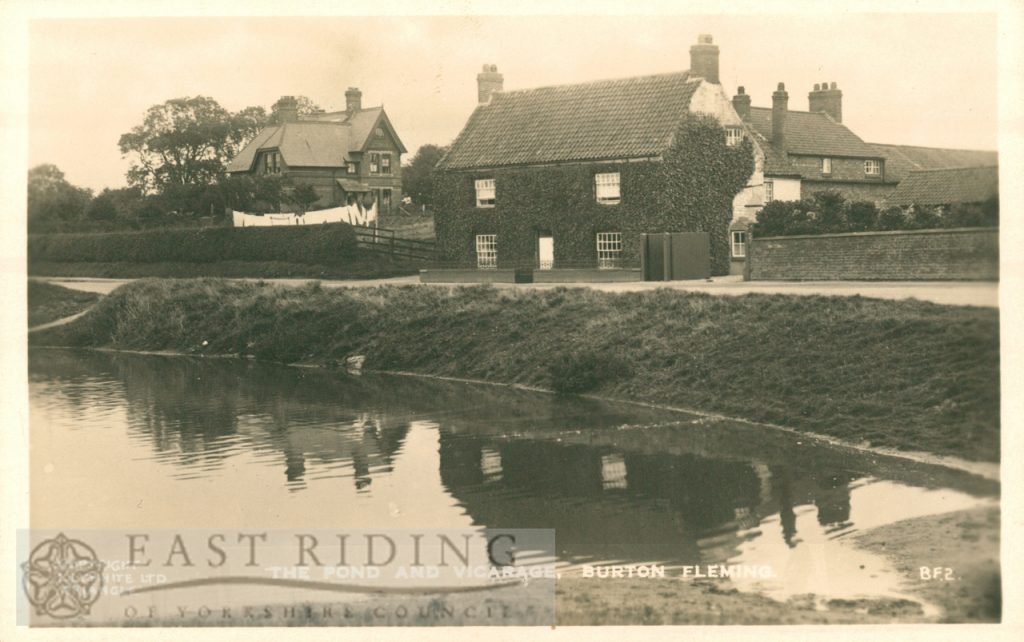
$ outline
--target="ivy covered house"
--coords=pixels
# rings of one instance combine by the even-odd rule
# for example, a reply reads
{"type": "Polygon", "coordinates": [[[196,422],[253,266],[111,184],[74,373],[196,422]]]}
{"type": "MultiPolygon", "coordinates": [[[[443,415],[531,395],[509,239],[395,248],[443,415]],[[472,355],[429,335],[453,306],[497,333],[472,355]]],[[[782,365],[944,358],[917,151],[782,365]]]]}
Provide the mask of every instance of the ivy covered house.
{"type": "Polygon", "coordinates": [[[437,169],[435,226],[440,260],[448,267],[487,269],[528,268],[537,271],[582,268],[599,277],[599,270],[640,267],[643,235],[670,232],[707,232],[712,275],[730,272],[730,224],[734,199],[754,169],[751,143],[745,139],[743,125],[719,81],[718,47],[704,34],[691,49],[690,71],[503,92],[503,78],[494,65],[486,65],[478,77],[478,105],[437,169]]]}
{"type": "Polygon", "coordinates": [[[401,156],[406,149],[382,106],[362,108],[362,92],[357,88],[349,88],[345,94],[347,108],[343,111],[314,113],[300,117],[296,98],[284,95],[276,105],[281,123],[264,128],[229,164],[226,171],[231,175],[278,175],[292,183],[312,185],[319,197],[317,206],[328,207],[349,204],[360,198],[366,205],[376,200],[382,213],[388,213],[397,208],[401,192],[401,156]]]}

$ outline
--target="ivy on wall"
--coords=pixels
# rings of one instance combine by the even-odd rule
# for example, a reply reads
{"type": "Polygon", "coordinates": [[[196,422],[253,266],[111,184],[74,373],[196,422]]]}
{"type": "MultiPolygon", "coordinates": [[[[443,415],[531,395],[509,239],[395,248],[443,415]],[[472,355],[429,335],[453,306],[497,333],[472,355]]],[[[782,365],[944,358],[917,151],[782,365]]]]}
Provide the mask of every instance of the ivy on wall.
{"type": "Polygon", "coordinates": [[[682,120],[661,160],[520,167],[483,171],[438,171],[435,180],[436,209],[435,222],[439,258],[447,264],[470,267],[476,265],[475,238],[478,234],[497,234],[498,268],[535,267],[538,233],[550,233],[554,239],[555,267],[595,267],[597,260],[596,235],[600,232],[622,233],[622,266],[639,266],[642,233],[705,231],[710,234],[711,274],[728,274],[730,262],[728,230],[732,214],[732,199],[744,187],[754,168],[752,145],[746,140],[734,148],[726,145],[725,131],[712,116],[688,115],[682,120]],[[610,205],[596,203],[594,174],[619,171],[621,203],[610,205]],[[496,202],[494,208],[476,208],[474,179],[495,178],[496,202]]]}

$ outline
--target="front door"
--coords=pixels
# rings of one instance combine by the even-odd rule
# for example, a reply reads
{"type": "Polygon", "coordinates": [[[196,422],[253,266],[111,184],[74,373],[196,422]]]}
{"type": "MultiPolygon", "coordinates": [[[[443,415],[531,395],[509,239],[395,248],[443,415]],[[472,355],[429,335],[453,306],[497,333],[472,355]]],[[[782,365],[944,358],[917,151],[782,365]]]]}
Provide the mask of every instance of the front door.
{"type": "Polygon", "coordinates": [[[553,238],[550,233],[543,232],[538,235],[538,268],[541,270],[548,270],[553,268],[554,260],[553,238]]]}

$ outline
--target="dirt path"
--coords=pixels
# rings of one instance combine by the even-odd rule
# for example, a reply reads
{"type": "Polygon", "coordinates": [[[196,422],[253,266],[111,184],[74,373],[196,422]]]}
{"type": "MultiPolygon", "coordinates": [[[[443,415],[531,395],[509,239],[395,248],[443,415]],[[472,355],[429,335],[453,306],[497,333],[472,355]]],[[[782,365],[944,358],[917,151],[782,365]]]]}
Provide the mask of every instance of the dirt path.
{"type": "Polygon", "coordinates": [[[72,322],[83,316],[91,310],[93,306],[90,307],[80,312],[70,316],[65,317],[46,323],[35,326],[28,329],[29,333],[50,328],[64,325],[72,322]]]}

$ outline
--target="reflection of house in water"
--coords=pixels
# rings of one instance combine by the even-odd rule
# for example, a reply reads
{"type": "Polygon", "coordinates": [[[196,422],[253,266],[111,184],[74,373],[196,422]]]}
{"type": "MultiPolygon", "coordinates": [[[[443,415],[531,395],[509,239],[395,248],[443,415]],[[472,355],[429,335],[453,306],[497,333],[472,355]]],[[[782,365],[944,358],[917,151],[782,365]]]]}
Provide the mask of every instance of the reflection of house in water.
{"type": "Polygon", "coordinates": [[[816,503],[822,523],[849,519],[849,493],[843,475],[829,475],[827,480],[798,475],[784,466],[682,455],[617,452],[608,447],[537,440],[502,440],[441,432],[441,479],[447,489],[458,499],[476,523],[493,527],[554,528],[561,557],[577,560],[660,561],[686,563],[725,561],[734,555],[738,546],[763,517],[779,513],[783,531],[777,535],[792,544],[798,543],[794,508],[816,503]]]}

